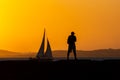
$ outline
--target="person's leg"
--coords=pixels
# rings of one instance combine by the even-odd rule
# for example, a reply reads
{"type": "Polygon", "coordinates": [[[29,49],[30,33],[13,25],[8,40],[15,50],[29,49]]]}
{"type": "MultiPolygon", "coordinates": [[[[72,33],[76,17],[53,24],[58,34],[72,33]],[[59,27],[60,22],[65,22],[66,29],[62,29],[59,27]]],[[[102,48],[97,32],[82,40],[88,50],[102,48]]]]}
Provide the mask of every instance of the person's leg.
{"type": "Polygon", "coordinates": [[[67,60],[69,60],[69,56],[71,51],[71,47],[69,45],[67,55],[67,60]]]}
{"type": "Polygon", "coordinates": [[[69,60],[70,50],[68,48],[67,56],[67,60],[69,60]]]}
{"type": "Polygon", "coordinates": [[[74,57],[76,61],[77,59],[76,50],[76,46],[74,46],[73,49],[74,57]]]}

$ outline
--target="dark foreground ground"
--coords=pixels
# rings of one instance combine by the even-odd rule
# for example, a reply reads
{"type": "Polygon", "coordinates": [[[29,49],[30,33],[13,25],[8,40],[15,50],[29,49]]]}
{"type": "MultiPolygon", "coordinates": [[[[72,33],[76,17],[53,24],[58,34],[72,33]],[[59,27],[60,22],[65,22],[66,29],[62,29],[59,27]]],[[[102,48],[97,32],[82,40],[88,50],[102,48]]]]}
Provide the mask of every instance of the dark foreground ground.
{"type": "Polygon", "coordinates": [[[117,79],[120,77],[120,60],[113,60],[99,61],[81,60],[76,61],[72,60],[68,61],[66,60],[54,61],[42,61],[32,60],[28,61],[22,60],[18,60],[20,61],[1,61],[0,64],[0,80],[54,80],[52,79],[59,80],[79,80],[83,79],[93,80],[91,79],[100,80],[104,80],[106,78],[107,80],[110,79],[116,80],[117,79]]]}

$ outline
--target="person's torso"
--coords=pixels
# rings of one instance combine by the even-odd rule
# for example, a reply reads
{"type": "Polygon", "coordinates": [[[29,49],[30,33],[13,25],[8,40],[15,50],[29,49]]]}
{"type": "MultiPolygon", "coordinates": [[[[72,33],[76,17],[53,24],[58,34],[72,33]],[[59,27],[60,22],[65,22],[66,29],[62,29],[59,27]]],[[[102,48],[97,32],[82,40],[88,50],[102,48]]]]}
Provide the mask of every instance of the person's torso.
{"type": "Polygon", "coordinates": [[[76,37],[74,36],[69,36],[69,40],[68,40],[70,45],[74,45],[76,40],[76,37]]]}

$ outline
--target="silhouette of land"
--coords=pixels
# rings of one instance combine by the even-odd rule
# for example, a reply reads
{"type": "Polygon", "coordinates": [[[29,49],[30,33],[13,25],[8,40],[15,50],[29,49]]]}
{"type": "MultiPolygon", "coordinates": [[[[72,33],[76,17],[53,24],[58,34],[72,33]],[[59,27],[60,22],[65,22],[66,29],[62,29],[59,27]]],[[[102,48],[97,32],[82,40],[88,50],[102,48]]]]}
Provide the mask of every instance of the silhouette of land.
{"type": "Polygon", "coordinates": [[[120,65],[119,67],[120,61],[120,49],[99,49],[101,50],[85,51],[77,51],[77,57],[79,57],[80,58],[76,61],[72,59],[68,60],[66,59],[67,51],[53,51],[53,56],[57,59],[53,60],[43,60],[29,59],[29,57],[33,56],[33,57],[37,54],[35,53],[19,53],[2,50],[0,50],[0,56],[3,56],[3,52],[6,56],[14,57],[19,56],[24,57],[20,59],[14,58],[10,59],[6,58],[3,60],[1,57],[0,66],[0,79],[3,80],[30,80],[28,79],[36,80],[40,79],[39,80],[43,79],[44,80],[58,79],[65,80],[63,79],[69,80],[67,79],[79,80],[83,78],[84,79],[95,79],[97,80],[98,78],[102,80],[104,79],[104,77],[110,78],[114,78],[114,80],[118,78],[117,73],[118,72],[120,71],[120,65]],[[94,58],[99,58],[101,59],[94,60],[94,58]],[[102,59],[104,58],[109,58],[107,59],[102,59]],[[27,55],[27,59],[25,58],[27,55]]]}
{"type": "Polygon", "coordinates": [[[47,61],[29,60],[21,60],[17,61],[13,60],[14,61],[10,60],[12,61],[1,61],[0,64],[0,79],[3,80],[30,80],[28,79],[35,80],[44,80],[59,79],[63,79],[61,80],[68,79],[79,80],[83,78],[84,79],[95,79],[97,80],[98,78],[102,80],[105,78],[103,77],[107,77],[107,79],[113,77],[115,80],[117,77],[116,73],[120,71],[119,67],[120,69],[119,63],[120,65],[120,60],[111,60],[99,61],[81,60],[76,61],[72,60],[66,61],[68,60],[52,61],[47,61]]]}

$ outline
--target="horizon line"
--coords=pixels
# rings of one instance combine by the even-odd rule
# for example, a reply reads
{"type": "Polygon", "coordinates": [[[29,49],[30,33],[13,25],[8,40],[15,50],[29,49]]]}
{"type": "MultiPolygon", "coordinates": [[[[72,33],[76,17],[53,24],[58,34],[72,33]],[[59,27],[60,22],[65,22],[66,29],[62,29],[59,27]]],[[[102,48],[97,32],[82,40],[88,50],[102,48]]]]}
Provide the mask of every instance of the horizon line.
{"type": "MultiPolygon", "coordinates": [[[[112,50],[110,49],[115,50],[119,50],[120,48],[100,48],[98,49],[85,50],[81,50],[81,49],[75,51],[88,51],[101,50],[112,50]]],[[[38,53],[36,52],[32,51],[34,52],[30,51],[24,52],[18,51],[14,51],[2,49],[0,49],[0,51],[2,51],[12,52],[19,53],[38,53]]],[[[51,50],[54,51],[68,51],[66,50],[60,49],[62,50],[51,50]]]]}

